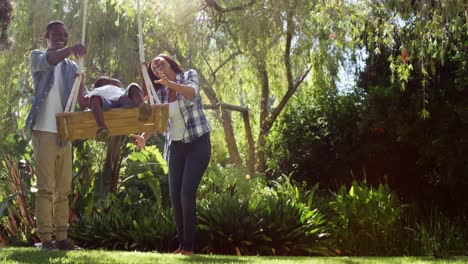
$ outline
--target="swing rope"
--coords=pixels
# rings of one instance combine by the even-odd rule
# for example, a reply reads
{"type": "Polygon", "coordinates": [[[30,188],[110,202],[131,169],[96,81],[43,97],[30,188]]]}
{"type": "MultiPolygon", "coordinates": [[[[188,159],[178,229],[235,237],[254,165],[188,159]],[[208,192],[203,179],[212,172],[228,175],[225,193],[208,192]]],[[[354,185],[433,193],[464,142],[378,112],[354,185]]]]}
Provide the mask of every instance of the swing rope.
{"type": "MultiPolygon", "coordinates": [[[[140,5],[140,0],[137,0],[138,24],[139,48],[139,54],[143,78],[149,99],[151,105],[160,104],[160,101],[156,94],[148,73],[145,61],[143,41],[142,28],[141,10],[140,5]]],[[[64,112],[74,112],[75,107],[77,100],[79,90],[83,78],[83,74],[84,56],[78,57],[78,62],[77,77],[76,77],[72,88],[71,95],[68,100],[64,112]]],[[[82,35],[81,44],[85,44],[87,13],[88,0],[85,0],[84,3],[83,14],[82,31],[82,35]]]]}
{"type": "MultiPolygon", "coordinates": [[[[77,77],[76,77],[72,88],[71,95],[68,100],[65,108],[65,112],[74,112],[79,90],[83,77],[82,71],[83,72],[84,59],[83,55],[78,57],[78,62],[77,77]]],[[[87,6],[88,0],[85,0],[84,3],[83,16],[82,31],[82,35],[81,44],[84,45],[85,43],[86,24],[87,16],[87,6]]]]}
{"type": "Polygon", "coordinates": [[[139,54],[141,66],[141,70],[143,77],[144,82],[148,93],[149,101],[150,99],[150,104],[160,104],[160,101],[155,91],[149,76],[146,65],[145,60],[143,41],[142,28],[141,10],[140,5],[140,0],[137,0],[138,25],[139,47],[139,54]]]}

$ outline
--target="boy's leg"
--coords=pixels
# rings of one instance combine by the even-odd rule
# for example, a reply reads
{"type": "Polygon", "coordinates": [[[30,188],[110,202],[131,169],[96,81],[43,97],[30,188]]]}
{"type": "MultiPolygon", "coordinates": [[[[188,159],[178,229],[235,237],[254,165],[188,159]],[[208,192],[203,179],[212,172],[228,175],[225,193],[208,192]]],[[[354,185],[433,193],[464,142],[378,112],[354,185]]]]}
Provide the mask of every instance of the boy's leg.
{"type": "Polygon", "coordinates": [[[109,133],[105,124],[104,119],[103,108],[103,104],[102,100],[100,96],[92,96],[90,99],[91,108],[93,115],[95,118],[98,128],[98,130],[96,134],[96,140],[101,141],[105,141],[109,138],[109,133]]]}
{"type": "Polygon", "coordinates": [[[142,122],[148,121],[151,115],[152,111],[152,109],[149,104],[145,103],[144,101],[144,97],[143,92],[140,87],[139,87],[135,85],[130,85],[127,92],[128,98],[132,101],[134,105],[139,106],[139,113],[138,120],[142,122]]]}
{"type": "Polygon", "coordinates": [[[142,103],[144,102],[144,98],[142,90],[138,86],[134,85],[133,85],[129,87],[128,96],[133,102],[136,106],[138,106],[142,103]]]}
{"type": "Polygon", "coordinates": [[[101,97],[97,96],[92,96],[90,99],[90,101],[92,112],[95,118],[97,125],[99,128],[100,129],[106,128],[103,115],[103,105],[101,97]]]}

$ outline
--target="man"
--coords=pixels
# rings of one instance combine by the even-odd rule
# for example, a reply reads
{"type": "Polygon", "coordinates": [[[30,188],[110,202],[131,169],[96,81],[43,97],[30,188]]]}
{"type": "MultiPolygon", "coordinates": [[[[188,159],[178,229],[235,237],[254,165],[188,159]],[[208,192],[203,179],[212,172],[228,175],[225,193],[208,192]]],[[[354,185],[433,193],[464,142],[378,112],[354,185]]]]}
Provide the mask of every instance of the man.
{"type": "MultiPolygon", "coordinates": [[[[60,145],[58,141],[55,114],[64,110],[72,89],[76,73],[78,68],[76,64],[67,58],[71,55],[80,56],[85,56],[87,52],[85,47],[79,43],[72,46],[67,46],[68,38],[68,33],[63,21],[50,21],[47,26],[44,36],[47,42],[47,51],[35,50],[30,53],[30,67],[34,88],[34,101],[26,120],[25,131],[32,131],[32,140],[36,169],[37,180],[36,217],[37,232],[42,243],[42,249],[47,251],[80,249],[69,240],[67,235],[69,215],[69,205],[68,196],[71,191],[72,168],[71,143],[60,145]],[[52,237],[55,233],[55,243],[52,237]]],[[[82,82],[80,92],[84,92],[86,89],[82,82]]],[[[80,106],[85,102],[79,101],[80,106]]]]}

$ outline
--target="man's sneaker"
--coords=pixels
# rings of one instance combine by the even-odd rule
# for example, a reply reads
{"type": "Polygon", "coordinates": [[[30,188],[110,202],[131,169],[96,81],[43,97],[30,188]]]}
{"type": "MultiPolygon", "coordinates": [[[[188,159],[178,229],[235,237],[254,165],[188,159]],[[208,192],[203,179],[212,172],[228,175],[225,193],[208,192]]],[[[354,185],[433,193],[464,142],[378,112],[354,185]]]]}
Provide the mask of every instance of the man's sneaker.
{"type": "Polygon", "coordinates": [[[138,120],[142,122],[144,122],[148,121],[152,113],[152,109],[150,105],[151,104],[145,103],[141,103],[139,107],[139,111],[138,120]]]}
{"type": "Polygon", "coordinates": [[[81,250],[83,249],[78,246],[74,245],[73,241],[69,240],[70,239],[67,239],[63,240],[57,241],[56,240],[55,245],[58,249],[59,250],[81,250]]]}
{"type": "Polygon", "coordinates": [[[57,248],[52,240],[48,240],[50,241],[44,241],[41,243],[39,243],[37,244],[40,249],[46,251],[52,252],[54,251],[58,251],[58,248],[57,248]]]}

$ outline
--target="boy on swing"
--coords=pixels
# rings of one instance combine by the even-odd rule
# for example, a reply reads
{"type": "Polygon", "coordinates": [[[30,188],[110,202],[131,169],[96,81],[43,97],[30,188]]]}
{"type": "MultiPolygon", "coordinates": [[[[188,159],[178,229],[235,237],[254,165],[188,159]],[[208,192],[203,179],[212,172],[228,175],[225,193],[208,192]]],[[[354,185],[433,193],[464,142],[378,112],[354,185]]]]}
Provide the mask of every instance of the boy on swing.
{"type": "Polygon", "coordinates": [[[103,112],[113,108],[129,108],[139,106],[139,113],[138,120],[144,122],[148,120],[152,112],[152,110],[149,104],[144,102],[144,98],[145,94],[137,83],[132,83],[125,89],[123,89],[123,85],[120,80],[101,75],[95,82],[93,91],[89,92],[82,87],[83,90],[79,93],[78,101],[85,102],[84,105],[79,105],[83,108],[90,108],[95,118],[98,129],[96,133],[96,140],[101,141],[107,141],[110,134],[104,120],[103,112]]]}

